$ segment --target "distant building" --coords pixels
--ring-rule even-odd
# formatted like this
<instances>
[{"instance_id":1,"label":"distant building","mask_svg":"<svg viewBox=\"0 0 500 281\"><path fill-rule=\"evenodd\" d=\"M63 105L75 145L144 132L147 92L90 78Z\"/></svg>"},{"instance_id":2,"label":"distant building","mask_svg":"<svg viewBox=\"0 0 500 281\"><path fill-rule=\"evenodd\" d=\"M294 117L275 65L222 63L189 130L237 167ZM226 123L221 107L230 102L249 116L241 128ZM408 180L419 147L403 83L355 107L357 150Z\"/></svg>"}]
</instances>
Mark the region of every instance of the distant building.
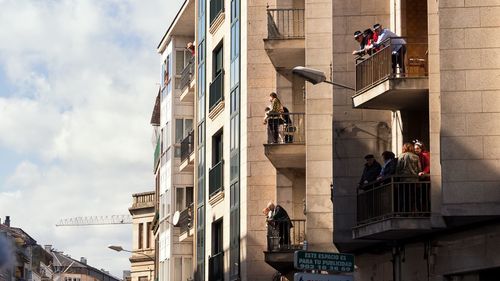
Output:
<instances>
[{"instance_id":1,"label":"distant building","mask_svg":"<svg viewBox=\"0 0 500 281\"><path fill-rule=\"evenodd\" d=\"M47 247L46 246L46 250L52 255L53 259L52 268L53 268L54 276L53 280L62 281L121 281L120 279L115 277L104 271L93 267L87 264L87 260L83 257L78 261L63 253Z\"/></svg>"},{"instance_id":2,"label":"distant building","mask_svg":"<svg viewBox=\"0 0 500 281\"><path fill-rule=\"evenodd\" d=\"M52 280L52 270L50 266L52 258L41 246L37 244L35 240L20 228L10 227L10 218L8 215L5 220L4 224L0 224L0 280L5 281L14 281L30 280L37 281Z\"/></svg>"},{"instance_id":3,"label":"distant building","mask_svg":"<svg viewBox=\"0 0 500 281\"><path fill-rule=\"evenodd\" d=\"M0 281L122 281L102 270L97 269L87 264L87 260L83 257L78 261L71 258L71 257L53 249L51 245L40 246L33 238L20 228L10 227L10 218L8 215L5 220L4 224L0 224Z\"/></svg>"},{"instance_id":4,"label":"distant building","mask_svg":"<svg viewBox=\"0 0 500 281\"><path fill-rule=\"evenodd\" d=\"M132 255L129 259L131 263L131 270L128 277L130 281L147 281L154 280L155 272L155 254L154 239L152 229L152 223L155 213L155 191L147 192L133 194L133 203L129 210L132 217L133 236Z\"/></svg>"}]
</instances>

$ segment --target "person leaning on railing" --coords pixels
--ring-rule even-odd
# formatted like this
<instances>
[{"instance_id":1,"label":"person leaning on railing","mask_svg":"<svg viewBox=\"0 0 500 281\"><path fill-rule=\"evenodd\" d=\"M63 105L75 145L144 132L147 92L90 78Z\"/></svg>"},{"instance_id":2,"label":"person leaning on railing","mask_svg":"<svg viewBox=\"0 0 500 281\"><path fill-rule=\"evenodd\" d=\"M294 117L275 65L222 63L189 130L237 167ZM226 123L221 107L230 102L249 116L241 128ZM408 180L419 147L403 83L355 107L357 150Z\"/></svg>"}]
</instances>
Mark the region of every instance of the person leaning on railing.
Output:
<instances>
[{"instance_id":1,"label":"person leaning on railing","mask_svg":"<svg viewBox=\"0 0 500 281\"><path fill-rule=\"evenodd\" d=\"M282 206L278 205L274 205L274 202L269 202L266 208L263 212L268 214L266 219L269 226L273 228L278 231L279 235L279 248L287 248L290 244L290 230L293 226L290 218L286 210Z\"/></svg>"},{"instance_id":2,"label":"person leaning on railing","mask_svg":"<svg viewBox=\"0 0 500 281\"><path fill-rule=\"evenodd\" d=\"M377 23L373 26L373 30L377 35L377 41L369 47L372 48L379 49L383 47L389 40L392 47L392 65L393 73L396 73L397 66L399 66L400 72L403 73L405 72L404 57L406 53L406 41L402 38L393 32L388 29L383 29L381 25Z\"/></svg>"},{"instance_id":3,"label":"person leaning on railing","mask_svg":"<svg viewBox=\"0 0 500 281\"><path fill-rule=\"evenodd\" d=\"M368 154L363 158L367 161L364 165L364 167L362 175L358 184L359 188L364 190L367 188L367 184L376 180L381 170L381 165L375 160L374 155L370 154Z\"/></svg>"}]
</instances>

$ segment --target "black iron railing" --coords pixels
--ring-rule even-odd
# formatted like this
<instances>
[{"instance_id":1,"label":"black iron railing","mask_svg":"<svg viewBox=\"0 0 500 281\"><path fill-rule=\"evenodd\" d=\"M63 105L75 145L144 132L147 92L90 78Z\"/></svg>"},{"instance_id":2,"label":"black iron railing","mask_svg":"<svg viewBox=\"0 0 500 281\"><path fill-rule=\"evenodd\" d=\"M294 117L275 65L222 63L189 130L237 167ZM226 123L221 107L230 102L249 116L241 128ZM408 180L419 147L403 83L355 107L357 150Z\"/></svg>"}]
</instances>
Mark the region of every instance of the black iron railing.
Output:
<instances>
[{"instance_id":1,"label":"black iron railing","mask_svg":"<svg viewBox=\"0 0 500 281\"><path fill-rule=\"evenodd\" d=\"M189 158L189 157L194 151L194 131L192 130L181 142L181 153L180 158L181 156L181 162L182 162Z\"/></svg>"},{"instance_id":2,"label":"black iron railing","mask_svg":"<svg viewBox=\"0 0 500 281\"><path fill-rule=\"evenodd\" d=\"M192 222L192 217L193 203L191 203L187 208L180 212L179 221L177 226L180 227L180 232L181 234L186 232L193 227Z\"/></svg>"},{"instance_id":3,"label":"black iron railing","mask_svg":"<svg viewBox=\"0 0 500 281\"><path fill-rule=\"evenodd\" d=\"M305 226L305 220L294 219L290 220L272 220L268 221L267 231L267 235L268 251L289 251L293 250L302 249L306 237Z\"/></svg>"},{"instance_id":4,"label":"black iron railing","mask_svg":"<svg viewBox=\"0 0 500 281\"><path fill-rule=\"evenodd\" d=\"M268 137L267 144L305 144L305 113L269 113L267 120L267 131Z\"/></svg>"},{"instance_id":5,"label":"black iron railing","mask_svg":"<svg viewBox=\"0 0 500 281\"><path fill-rule=\"evenodd\" d=\"M209 111L213 111L211 110L224 99L223 90L224 92L224 71L221 71L215 78L210 85L209 94Z\"/></svg>"},{"instance_id":6,"label":"black iron railing","mask_svg":"<svg viewBox=\"0 0 500 281\"><path fill-rule=\"evenodd\" d=\"M367 54L363 57L357 59L356 70L356 92L359 93L391 77L423 77L428 76L427 65L427 43L408 43L401 45L401 38L389 38L381 44L377 50L373 50L373 54ZM403 63L398 63L398 56L401 56ZM399 51L400 46L405 50ZM398 48L398 52L394 51Z\"/></svg>"},{"instance_id":7,"label":"black iron railing","mask_svg":"<svg viewBox=\"0 0 500 281\"><path fill-rule=\"evenodd\" d=\"M224 270L224 259L223 261L224 253L220 252L216 254L209 258L209 281L221 281L223 280Z\"/></svg>"},{"instance_id":8,"label":"black iron railing","mask_svg":"<svg viewBox=\"0 0 500 281\"><path fill-rule=\"evenodd\" d=\"M267 8L268 28L268 39L296 39L305 37L304 28L304 9L271 9Z\"/></svg>"},{"instance_id":9,"label":"black iron railing","mask_svg":"<svg viewBox=\"0 0 500 281\"><path fill-rule=\"evenodd\" d=\"M418 217L418 218L430 216L431 211L430 192L430 181L423 181L416 177L407 176L401 177L397 176L393 176L383 180L370 183L363 186L363 190L358 191L357 200L357 224L360 225L368 223L396 217Z\"/></svg>"},{"instance_id":10,"label":"black iron railing","mask_svg":"<svg viewBox=\"0 0 500 281\"><path fill-rule=\"evenodd\" d=\"M212 24L218 16L220 14L224 11L224 1L222 0L211 0L210 3L210 25L212 25Z\"/></svg>"},{"instance_id":11,"label":"black iron railing","mask_svg":"<svg viewBox=\"0 0 500 281\"><path fill-rule=\"evenodd\" d=\"M209 197L211 197L218 192L223 190L223 173L224 161L222 160L215 164L209 171Z\"/></svg>"},{"instance_id":12,"label":"black iron railing","mask_svg":"<svg viewBox=\"0 0 500 281\"><path fill-rule=\"evenodd\" d=\"M194 68L195 64L194 61L194 57L190 59L189 62L182 71L181 73L181 77L180 88L182 92L186 87L188 87L191 82L193 79L195 74L195 70Z\"/></svg>"}]
</instances>

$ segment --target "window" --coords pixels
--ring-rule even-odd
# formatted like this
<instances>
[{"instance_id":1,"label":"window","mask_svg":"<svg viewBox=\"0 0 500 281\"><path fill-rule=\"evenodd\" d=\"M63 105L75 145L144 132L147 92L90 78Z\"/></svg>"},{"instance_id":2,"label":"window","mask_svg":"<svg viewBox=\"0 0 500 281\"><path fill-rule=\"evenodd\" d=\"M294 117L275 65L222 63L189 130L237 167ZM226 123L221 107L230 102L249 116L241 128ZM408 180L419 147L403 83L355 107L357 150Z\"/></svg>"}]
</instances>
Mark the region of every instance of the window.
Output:
<instances>
[{"instance_id":1,"label":"window","mask_svg":"<svg viewBox=\"0 0 500 281\"><path fill-rule=\"evenodd\" d=\"M182 211L188 208L193 202L193 187L177 187L176 190L176 211Z\"/></svg>"},{"instance_id":2,"label":"window","mask_svg":"<svg viewBox=\"0 0 500 281\"><path fill-rule=\"evenodd\" d=\"M220 162L223 158L223 134L222 129L221 131L215 134L212 138L212 166L213 166Z\"/></svg>"},{"instance_id":3,"label":"window","mask_svg":"<svg viewBox=\"0 0 500 281\"><path fill-rule=\"evenodd\" d=\"M170 56L167 56L166 61L165 59L163 66L162 64L163 77L162 75L163 83L164 88L170 81L170 66L171 68Z\"/></svg>"},{"instance_id":4,"label":"window","mask_svg":"<svg viewBox=\"0 0 500 281\"><path fill-rule=\"evenodd\" d=\"M192 130L193 128L193 119L176 119L175 122L175 140L176 144L175 153L175 157L180 157L181 155L181 148L180 144L185 139Z\"/></svg>"},{"instance_id":5,"label":"window","mask_svg":"<svg viewBox=\"0 0 500 281\"><path fill-rule=\"evenodd\" d=\"M151 222L147 222L146 235L146 248L152 248L151 245Z\"/></svg>"},{"instance_id":6,"label":"window","mask_svg":"<svg viewBox=\"0 0 500 281\"><path fill-rule=\"evenodd\" d=\"M224 11L224 1L222 0L211 0L210 3L210 26L218 16L220 14Z\"/></svg>"},{"instance_id":7,"label":"window","mask_svg":"<svg viewBox=\"0 0 500 281\"><path fill-rule=\"evenodd\" d=\"M148 281L148 277L146 276L140 276L139 278L138 276L138 281Z\"/></svg>"},{"instance_id":8,"label":"window","mask_svg":"<svg viewBox=\"0 0 500 281\"><path fill-rule=\"evenodd\" d=\"M222 252L223 250L223 221L224 220L220 219L212 223L212 256Z\"/></svg>"},{"instance_id":9,"label":"window","mask_svg":"<svg viewBox=\"0 0 500 281\"><path fill-rule=\"evenodd\" d=\"M213 67L213 76L214 78L218 76L223 70L223 44L221 43L214 49L213 54L213 63L212 61Z\"/></svg>"},{"instance_id":10,"label":"window","mask_svg":"<svg viewBox=\"0 0 500 281\"><path fill-rule=\"evenodd\" d=\"M180 75L184 69L189 63L189 62L192 57L191 53L188 51L183 49L179 49L177 50L176 51L176 75Z\"/></svg>"},{"instance_id":11,"label":"window","mask_svg":"<svg viewBox=\"0 0 500 281\"><path fill-rule=\"evenodd\" d=\"M139 223L138 228L138 249L142 249L143 247L143 223Z\"/></svg>"}]
</instances>

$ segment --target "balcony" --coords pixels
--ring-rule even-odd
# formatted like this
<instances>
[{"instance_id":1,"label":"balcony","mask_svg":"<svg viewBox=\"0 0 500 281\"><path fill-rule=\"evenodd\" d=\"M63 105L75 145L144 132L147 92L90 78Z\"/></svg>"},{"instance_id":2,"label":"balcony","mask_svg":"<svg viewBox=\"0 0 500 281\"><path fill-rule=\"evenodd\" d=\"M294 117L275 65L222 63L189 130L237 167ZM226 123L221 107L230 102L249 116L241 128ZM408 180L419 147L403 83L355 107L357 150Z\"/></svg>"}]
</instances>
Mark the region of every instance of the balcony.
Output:
<instances>
[{"instance_id":1,"label":"balcony","mask_svg":"<svg viewBox=\"0 0 500 281\"><path fill-rule=\"evenodd\" d=\"M224 261L223 256L224 258L224 252L220 252L211 257L209 257L209 281L220 281L224 280Z\"/></svg>"},{"instance_id":2,"label":"balcony","mask_svg":"<svg viewBox=\"0 0 500 281\"><path fill-rule=\"evenodd\" d=\"M386 240L407 238L424 233L429 232L431 228L430 216L431 212L430 189L430 181L422 181L417 177L397 177L393 176L380 181L367 184L363 187L365 191L359 191L357 197L357 224L353 229L353 238L375 239Z\"/></svg>"},{"instance_id":3,"label":"balcony","mask_svg":"<svg viewBox=\"0 0 500 281\"><path fill-rule=\"evenodd\" d=\"M193 168L194 156L194 149L195 143L194 134L194 130L192 130L181 142L180 154L181 164L179 170L182 171L186 168L189 167Z\"/></svg>"},{"instance_id":4,"label":"balcony","mask_svg":"<svg viewBox=\"0 0 500 281\"><path fill-rule=\"evenodd\" d=\"M152 192L148 192L133 194L133 202L132 207L128 210L133 210L149 208L154 208L155 200L155 193L154 191Z\"/></svg>"},{"instance_id":5,"label":"balcony","mask_svg":"<svg viewBox=\"0 0 500 281\"><path fill-rule=\"evenodd\" d=\"M281 114L269 114L267 122L267 131L268 139L265 145L265 154L275 167L276 168L294 168L305 169L305 113L283 113Z\"/></svg>"},{"instance_id":6,"label":"balcony","mask_svg":"<svg viewBox=\"0 0 500 281\"><path fill-rule=\"evenodd\" d=\"M379 51L365 59L357 59L360 61L356 65L356 93L352 98L354 107L357 108L391 110L407 110L427 108L428 98L428 87L427 43L410 43L406 44L406 54L404 57L404 67L393 65L396 56L393 56L393 48L400 46L394 43L400 38L389 38L382 46Z\"/></svg>"},{"instance_id":7,"label":"balcony","mask_svg":"<svg viewBox=\"0 0 500 281\"><path fill-rule=\"evenodd\" d=\"M183 102L192 102L194 99L194 86L195 70L195 66L194 57L192 57L181 73L180 88L182 93L179 99Z\"/></svg>"},{"instance_id":8,"label":"balcony","mask_svg":"<svg viewBox=\"0 0 500 281\"><path fill-rule=\"evenodd\" d=\"M224 102L224 71L220 71L214 79L210 85L209 90L209 116L211 116L211 118L216 114L222 110L224 105L223 100Z\"/></svg>"},{"instance_id":9,"label":"balcony","mask_svg":"<svg viewBox=\"0 0 500 281\"><path fill-rule=\"evenodd\" d=\"M222 191L223 191L223 174L224 162L225 161L221 160L219 162L212 167L209 171L209 197L211 198L216 194Z\"/></svg>"},{"instance_id":10,"label":"balcony","mask_svg":"<svg viewBox=\"0 0 500 281\"><path fill-rule=\"evenodd\" d=\"M293 270L294 251L299 250L303 248L303 244L306 238L305 224L305 220L293 219L289 221L274 221L269 223L267 229L267 251L264 252L266 262L284 275Z\"/></svg>"},{"instance_id":11,"label":"balcony","mask_svg":"<svg viewBox=\"0 0 500 281\"><path fill-rule=\"evenodd\" d=\"M192 223L193 219L192 215L193 209L193 203L191 203L187 208L180 212L179 221L177 226L180 228L180 232L179 241L182 242L193 234L191 231L193 227Z\"/></svg>"},{"instance_id":12,"label":"balcony","mask_svg":"<svg viewBox=\"0 0 500 281\"><path fill-rule=\"evenodd\" d=\"M264 39L265 49L271 61L277 70L281 72L284 75L289 75L292 68L298 65L304 65L305 57L305 32L304 9L273 9L267 8L267 18L268 36Z\"/></svg>"}]
</instances>

